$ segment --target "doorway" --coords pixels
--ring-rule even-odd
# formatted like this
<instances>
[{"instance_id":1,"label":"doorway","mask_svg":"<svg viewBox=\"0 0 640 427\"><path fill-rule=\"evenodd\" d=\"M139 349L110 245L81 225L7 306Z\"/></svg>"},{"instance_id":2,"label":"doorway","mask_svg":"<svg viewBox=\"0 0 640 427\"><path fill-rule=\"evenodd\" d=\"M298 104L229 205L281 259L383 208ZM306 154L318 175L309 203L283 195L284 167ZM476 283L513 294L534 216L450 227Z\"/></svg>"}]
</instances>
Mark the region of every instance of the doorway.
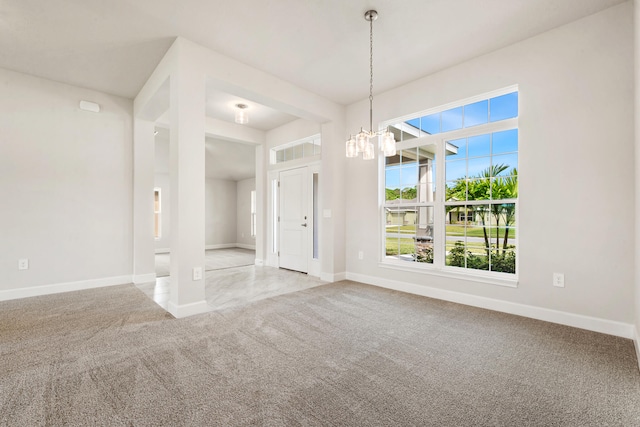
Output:
<instances>
[{"instance_id":1,"label":"doorway","mask_svg":"<svg viewBox=\"0 0 640 427\"><path fill-rule=\"evenodd\" d=\"M277 265L281 268L307 273L316 276L320 276L320 267L318 257L319 239L318 226L318 189L319 175L317 167L304 166L278 172L277 185L277 192L274 192L273 205L277 210L274 226L274 240L277 244L276 252L278 260Z\"/></svg>"}]
</instances>

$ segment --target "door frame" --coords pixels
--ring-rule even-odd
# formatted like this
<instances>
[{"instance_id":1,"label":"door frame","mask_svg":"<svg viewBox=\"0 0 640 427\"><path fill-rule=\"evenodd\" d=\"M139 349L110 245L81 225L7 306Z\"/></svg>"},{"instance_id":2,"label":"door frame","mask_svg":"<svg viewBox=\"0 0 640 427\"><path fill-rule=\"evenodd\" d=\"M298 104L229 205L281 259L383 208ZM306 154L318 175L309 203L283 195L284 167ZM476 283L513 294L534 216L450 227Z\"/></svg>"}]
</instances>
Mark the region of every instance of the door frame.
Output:
<instances>
[{"instance_id":1,"label":"door frame","mask_svg":"<svg viewBox=\"0 0 640 427\"><path fill-rule=\"evenodd\" d=\"M266 266L280 268L278 252L279 248L279 226L277 220L279 213L279 189L275 183L279 182L279 176L280 172L307 167L307 187L309 195L308 200L308 220L310 225L307 229L308 236L307 240L308 276L320 277L321 270L320 265L320 257L322 245L321 232L322 226L321 222L322 202L322 178L320 161L316 161L305 164L297 164L268 170L266 188L267 199L266 232L265 240L266 244ZM314 210L314 193L313 178L317 173L317 205ZM314 246L317 238L317 246L314 257Z\"/></svg>"}]
</instances>

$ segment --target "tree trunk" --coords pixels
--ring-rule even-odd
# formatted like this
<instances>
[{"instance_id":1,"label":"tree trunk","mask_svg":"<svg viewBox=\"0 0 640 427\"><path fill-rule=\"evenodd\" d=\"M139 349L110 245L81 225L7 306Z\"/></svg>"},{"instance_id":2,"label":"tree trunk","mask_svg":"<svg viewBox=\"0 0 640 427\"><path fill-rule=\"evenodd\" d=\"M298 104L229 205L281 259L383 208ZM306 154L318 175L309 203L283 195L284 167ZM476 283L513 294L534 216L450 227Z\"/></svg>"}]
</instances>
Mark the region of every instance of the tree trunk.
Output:
<instances>
[{"instance_id":1,"label":"tree trunk","mask_svg":"<svg viewBox=\"0 0 640 427\"><path fill-rule=\"evenodd\" d=\"M510 230L508 226L505 226L505 233L503 241L503 253L505 253L508 245L508 241L509 233Z\"/></svg>"},{"instance_id":2,"label":"tree trunk","mask_svg":"<svg viewBox=\"0 0 640 427\"><path fill-rule=\"evenodd\" d=\"M487 256L487 260L489 259L490 253L490 248L489 250L490 245L489 240L489 236L487 235L487 231L485 226L485 222L484 213L481 217L482 224L485 243L485 249Z\"/></svg>"}]
</instances>

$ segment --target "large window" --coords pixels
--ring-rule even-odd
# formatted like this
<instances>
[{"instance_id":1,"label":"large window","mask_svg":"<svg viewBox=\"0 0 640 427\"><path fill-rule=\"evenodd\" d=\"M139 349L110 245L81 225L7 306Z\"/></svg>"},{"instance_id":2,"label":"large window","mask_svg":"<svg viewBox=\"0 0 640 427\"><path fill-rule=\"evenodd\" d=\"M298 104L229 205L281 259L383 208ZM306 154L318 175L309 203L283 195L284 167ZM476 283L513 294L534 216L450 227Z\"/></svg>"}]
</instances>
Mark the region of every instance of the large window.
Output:
<instances>
[{"instance_id":1,"label":"large window","mask_svg":"<svg viewBox=\"0 0 640 427\"><path fill-rule=\"evenodd\" d=\"M398 141L397 156L384 158L384 188L382 210L384 262L389 264L422 266L451 271L484 271L491 275L515 274L517 253L518 143L518 91L511 89L471 100L386 123Z\"/></svg>"}]
</instances>

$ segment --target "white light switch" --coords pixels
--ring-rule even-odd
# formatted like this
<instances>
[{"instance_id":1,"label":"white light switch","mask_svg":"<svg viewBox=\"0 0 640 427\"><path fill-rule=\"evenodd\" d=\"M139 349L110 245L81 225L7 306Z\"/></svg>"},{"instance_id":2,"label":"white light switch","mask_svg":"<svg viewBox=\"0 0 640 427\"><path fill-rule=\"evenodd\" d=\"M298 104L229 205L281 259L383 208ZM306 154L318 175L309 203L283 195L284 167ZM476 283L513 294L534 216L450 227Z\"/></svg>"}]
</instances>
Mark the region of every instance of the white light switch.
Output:
<instances>
[{"instance_id":1,"label":"white light switch","mask_svg":"<svg viewBox=\"0 0 640 427\"><path fill-rule=\"evenodd\" d=\"M194 281L203 279L202 278L202 267L194 267L193 270L193 279Z\"/></svg>"},{"instance_id":2,"label":"white light switch","mask_svg":"<svg viewBox=\"0 0 640 427\"><path fill-rule=\"evenodd\" d=\"M331 218L332 214L332 213L331 209L324 209L323 212L323 217L326 218Z\"/></svg>"},{"instance_id":3,"label":"white light switch","mask_svg":"<svg viewBox=\"0 0 640 427\"><path fill-rule=\"evenodd\" d=\"M19 259L18 264L18 269L21 270L27 270L29 267L29 263L28 259Z\"/></svg>"}]
</instances>

